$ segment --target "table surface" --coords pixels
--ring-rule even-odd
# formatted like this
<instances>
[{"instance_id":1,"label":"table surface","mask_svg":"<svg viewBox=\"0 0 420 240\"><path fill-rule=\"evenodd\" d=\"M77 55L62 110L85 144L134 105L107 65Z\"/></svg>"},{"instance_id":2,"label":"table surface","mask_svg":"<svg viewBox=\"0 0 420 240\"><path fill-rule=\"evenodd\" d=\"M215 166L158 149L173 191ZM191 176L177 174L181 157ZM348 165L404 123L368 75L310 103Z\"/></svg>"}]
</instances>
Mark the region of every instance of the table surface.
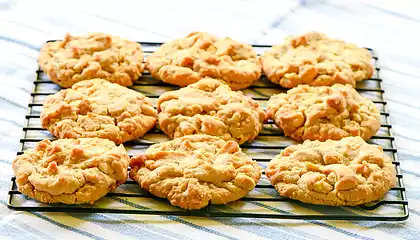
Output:
<instances>
[{"instance_id":1,"label":"table surface","mask_svg":"<svg viewBox=\"0 0 420 240\"><path fill-rule=\"evenodd\" d=\"M420 5L414 1L314 1L240 0L186 1L174 0L141 2L124 0L112 1L43 1L0 0L0 197L0 236L16 239L92 238L97 239L123 239L130 238L153 239L271 239L309 239L404 239L418 239L420 232L420 188L416 182L420 180L420 149L418 145L420 141L420 87L419 74L415 69L420 67L418 42L420 38ZM395 137L409 200L410 217L407 221L395 223L379 222L313 221L224 219L214 219L183 217L181 221L154 216L92 214L88 215L56 213L36 213L12 212L6 208L6 196L12 174L11 163L19 149L19 142L37 65L36 60L40 46L48 39L61 39L66 32L81 34L91 31L106 32L139 41L166 41L197 30L207 31L219 36L229 36L235 39L253 44L275 44L281 42L286 35L315 30L324 32L331 36L376 49L380 59L381 72Z\"/></svg>"}]
</instances>

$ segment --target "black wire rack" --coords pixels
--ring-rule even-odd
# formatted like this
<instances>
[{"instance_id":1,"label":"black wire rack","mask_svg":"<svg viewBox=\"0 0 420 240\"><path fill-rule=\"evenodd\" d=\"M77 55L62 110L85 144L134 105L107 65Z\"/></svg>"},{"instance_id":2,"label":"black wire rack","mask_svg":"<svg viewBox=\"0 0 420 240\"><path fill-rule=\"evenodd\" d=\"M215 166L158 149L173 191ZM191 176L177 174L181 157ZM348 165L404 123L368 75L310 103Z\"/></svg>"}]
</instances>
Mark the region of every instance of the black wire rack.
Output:
<instances>
[{"instance_id":1,"label":"black wire rack","mask_svg":"<svg viewBox=\"0 0 420 240\"><path fill-rule=\"evenodd\" d=\"M372 52L375 69L375 73L372 78L358 83L356 89L360 94L369 98L375 103L380 110L382 123L381 128L369 142L383 146L384 152L392 159L396 169L397 185L382 200L356 207L335 207L306 204L279 196L273 187L269 184L264 172L262 178L253 191L245 197L235 202L224 205L210 205L204 209L191 211L171 206L167 200L161 199L141 190L134 181L129 180L121 186L114 192L109 193L93 205L85 204L81 205L43 204L28 198L17 190L16 179L12 177L8 194L7 204L10 209L21 211L40 212L104 213L139 214L181 216L226 217L313 220L346 220L369 221L403 221L409 217L407 197L393 136L387 103L384 99L384 94L377 54L371 49L367 49ZM34 147L36 143L44 139L56 139L41 127L39 119L43 100L47 96L61 90L41 70L37 70L36 78L30 101L20 144L20 150L17 154L22 154L24 150ZM264 124L264 129L253 142L241 145L242 149L263 167L284 148L294 143L270 121ZM165 91L178 89L178 87L161 82L152 78L146 71L141 78L137 80L131 88L143 93L153 100L158 98L161 93ZM252 97L264 106L272 94L287 91L273 84L262 75L261 79L243 92ZM129 142L124 144L131 156L138 152L144 151L150 145L167 139L160 129L156 128L152 130L141 139ZM146 57L163 43L154 42L141 42ZM260 54L272 45L253 45L254 49Z\"/></svg>"}]
</instances>

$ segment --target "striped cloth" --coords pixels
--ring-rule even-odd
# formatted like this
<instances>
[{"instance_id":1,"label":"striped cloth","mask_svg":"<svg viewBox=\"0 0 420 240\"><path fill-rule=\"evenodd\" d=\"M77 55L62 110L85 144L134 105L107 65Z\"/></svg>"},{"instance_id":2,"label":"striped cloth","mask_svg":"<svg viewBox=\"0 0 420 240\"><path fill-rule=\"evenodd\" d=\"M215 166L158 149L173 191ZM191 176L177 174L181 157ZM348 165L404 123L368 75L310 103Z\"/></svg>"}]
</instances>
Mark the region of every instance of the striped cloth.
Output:
<instances>
[{"instance_id":1,"label":"striped cloth","mask_svg":"<svg viewBox=\"0 0 420 240\"><path fill-rule=\"evenodd\" d=\"M185 1L175 0L141 2L124 0L116 1L48 1L0 0L0 197L0 236L8 239L280 239L420 239L420 192L419 188L420 172L418 165L420 158L420 103L418 99L420 83L417 79L420 75L416 70L420 68L418 41L420 36L420 8L411 1L399 1L383 3L379 0L349 2L343 1L275 1L240 0L228 1L217 0L203 2L192 0ZM19 149L19 141L37 66L36 59L40 46L45 40L62 38L65 33L83 34L89 31L101 31L140 41L165 41L197 30L208 31L220 36L228 35L238 40L252 43L271 44L280 42L287 34L300 33L314 29L365 46L375 48L380 55L384 84L403 172L409 199L410 217L408 221L397 223L333 221L306 221L259 219L201 218L187 217L153 216L110 214L36 213L10 211L6 205L6 198L12 173L11 162ZM297 213L320 213L318 206L297 205L285 211ZM143 208L143 205L115 197L114 202L130 208ZM279 209L266 203L256 206L266 211L279 211ZM341 207L339 211L352 211Z\"/></svg>"}]
</instances>

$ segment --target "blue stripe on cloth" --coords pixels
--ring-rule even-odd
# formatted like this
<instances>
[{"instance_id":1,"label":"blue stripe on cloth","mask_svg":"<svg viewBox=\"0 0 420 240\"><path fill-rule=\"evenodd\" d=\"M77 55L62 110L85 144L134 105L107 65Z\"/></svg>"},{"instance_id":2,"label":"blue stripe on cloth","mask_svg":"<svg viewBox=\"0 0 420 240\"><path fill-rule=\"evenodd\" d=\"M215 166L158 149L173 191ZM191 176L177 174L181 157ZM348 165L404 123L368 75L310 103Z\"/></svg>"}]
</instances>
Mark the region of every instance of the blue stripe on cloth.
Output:
<instances>
[{"instance_id":1,"label":"blue stripe on cloth","mask_svg":"<svg viewBox=\"0 0 420 240\"><path fill-rule=\"evenodd\" d=\"M412 21L417 23L420 22L420 19L413 18L409 16L398 13L387 9L382 8L375 6L374 6L360 2L362 4L365 6L366 6L379 11L387 14L391 15L408 20Z\"/></svg>"},{"instance_id":2,"label":"blue stripe on cloth","mask_svg":"<svg viewBox=\"0 0 420 240\"><path fill-rule=\"evenodd\" d=\"M383 232L393 236L398 236L403 238L404 239L418 240L420 235L420 232L416 226L411 227L407 224L403 222L397 223L386 223L382 222L380 223L376 222L370 223L366 222L362 224L367 228L375 229L375 230Z\"/></svg>"},{"instance_id":3,"label":"blue stripe on cloth","mask_svg":"<svg viewBox=\"0 0 420 240\"><path fill-rule=\"evenodd\" d=\"M392 101L393 103L400 104L406 107L417 109L419 109L419 107L404 100L401 101L401 100L392 99ZM418 91L413 89L414 90L411 90L407 88L408 89L404 89L404 94L409 95L413 95L417 94ZM395 90L393 91L397 91L399 90Z\"/></svg>"},{"instance_id":4,"label":"blue stripe on cloth","mask_svg":"<svg viewBox=\"0 0 420 240\"><path fill-rule=\"evenodd\" d=\"M0 36L0 40L7 41L5 42L10 42L15 44L24 46L33 50L39 51L41 49L38 47L23 41L16 39L4 36Z\"/></svg>"},{"instance_id":5,"label":"blue stripe on cloth","mask_svg":"<svg viewBox=\"0 0 420 240\"><path fill-rule=\"evenodd\" d=\"M322 226L337 232L342 233L350 237L366 240L372 240L372 238L369 238L361 235L346 231L346 230L335 227L320 221L312 220L304 220L305 222L309 222L317 225ZM290 214L290 212L284 211L267 205L257 202L252 202L252 204L271 210L277 212L285 214Z\"/></svg>"},{"instance_id":6,"label":"blue stripe on cloth","mask_svg":"<svg viewBox=\"0 0 420 240\"><path fill-rule=\"evenodd\" d=\"M151 230L152 231L164 234L167 236L172 237L176 239L183 240L190 240L192 239L188 237L162 228L160 228L152 224L144 222L145 221L140 221L136 219L135 222L137 224L140 222L146 224L147 224L146 228ZM124 215L117 214L112 216L114 217L122 221L123 222L127 222L132 221L134 220L126 220Z\"/></svg>"},{"instance_id":7,"label":"blue stripe on cloth","mask_svg":"<svg viewBox=\"0 0 420 240\"><path fill-rule=\"evenodd\" d=\"M357 222L356 224L366 228L373 229L392 235L398 236L407 239L417 240L420 235L420 231L419 231L418 227L411 224L407 224L406 222L391 223L387 222L386 223L382 222ZM399 207L391 205L384 205L383 207L398 209ZM410 214L412 213L412 209L410 209Z\"/></svg>"},{"instance_id":8,"label":"blue stripe on cloth","mask_svg":"<svg viewBox=\"0 0 420 240\"><path fill-rule=\"evenodd\" d=\"M182 235L159 228L140 220L132 219L125 219L122 215L118 214L113 214L112 217L108 216L105 214L95 214L73 213L68 213L73 217L91 222L92 223L97 224L104 228L113 230L114 232L118 232L128 236L135 236L136 238L147 239L172 239L187 240L191 238L189 238ZM137 227L134 225L143 226L141 227ZM115 224L116 221L119 224Z\"/></svg>"},{"instance_id":9,"label":"blue stripe on cloth","mask_svg":"<svg viewBox=\"0 0 420 240\"><path fill-rule=\"evenodd\" d=\"M13 161L3 160L5 159L0 159L0 163L5 164L11 164L12 162Z\"/></svg>"},{"instance_id":10,"label":"blue stripe on cloth","mask_svg":"<svg viewBox=\"0 0 420 240\"><path fill-rule=\"evenodd\" d=\"M384 70L387 71L393 72L399 74L415 78L420 78L420 75L414 75L414 73L411 73L399 71L395 69L386 67L385 66L381 66L381 70L384 71Z\"/></svg>"},{"instance_id":11,"label":"blue stripe on cloth","mask_svg":"<svg viewBox=\"0 0 420 240\"><path fill-rule=\"evenodd\" d=\"M96 236L88 232L72 227L66 225L58 222L48 217L36 212L29 212L29 213L38 217L44 220L57 226L73 232L81 234L81 235L95 239L103 239L103 238ZM7 205L6 201L2 200L0 200L0 203L6 205Z\"/></svg>"},{"instance_id":12,"label":"blue stripe on cloth","mask_svg":"<svg viewBox=\"0 0 420 240\"><path fill-rule=\"evenodd\" d=\"M407 231L397 231L393 230L394 226L398 226L400 229L399 222L398 224L388 223L368 222L360 221L353 221L350 223L352 223L361 227L368 228L375 228L376 230L384 232L391 235L395 235L400 236L404 238L407 238ZM341 213L346 215L353 214L355 214L354 213L338 207L336 208L326 208L322 206L318 205L313 205L297 202L296 204L321 213L324 214L339 214ZM399 207L391 205L386 205L382 207L391 207L397 209L401 209L401 207ZM363 211L364 214L369 215L375 215L371 212L369 211ZM415 230L413 231L417 232L416 236L420 235L420 231ZM393 194L392 190L390 193ZM410 211L411 213L411 208Z\"/></svg>"},{"instance_id":13,"label":"blue stripe on cloth","mask_svg":"<svg viewBox=\"0 0 420 240\"><path fill-rule=\"evenodd\" d=\"M184 239L186 240L190 238L180 235L176 233L173 233L163 229L159 229L150 224L146 226L148 227L146 228L151 229L156 232L161 233L164 235L171 236L174 238L179 239ZM62 224L51 219L43 215L36 213L31 212L36 216L44 219L47 221L64 228L68 230L69 230L76 229ZM130 228L124 227L129 225L120 224L114 226L120 226L118 227L124 226L122 228L120 232L124 234L131 233L133 232L133 227ZM9 188L9 181L5 181L5 179L0 179L0 189L4 188L5 187ZM87 220L88 216L80 216L84 214L79 214L79 215L75 213L71 214L68 214L76 218L83 220ZM110 229L116 230L116 228L114 229L112 224L107 225L105 221L98 221L99 225L105 223L105 228ZM89 219L89 221L95 220L95 219L99 219L107 218L107 217L103 215L101 217L97 217L101 214L93 214L98 216L94 217L93 218L93 219ZM90 233L80 230L80 232L78 231L74 231L83 235L88 236L86 234L90 234ZM0 199L0 203L7 205L6 201ZM91 235L98 239L102 239L93 235ZM115 215L112 217L117 217L120 215ZM11 163L7 162L5 163L9 164ZM140 221L136 221L137 224ZM120 220L118 221L125 222L121 220ZM153 236L154 235L150 235L149 237ZM143 232L139 232L137 233L141 233ZM122 219L121 217L118 218ZM149 239L151 238L146 238Z\"/></svg>"},{"instance_id":14,"label":"blue stripe on cloth","mask_svg":"<svg viewBox=\"0 0 420 240\"><path fill-rule=\"evenodd\" d=\"M419 160L420 155L414 155L406 152L404 153L400 151L398 154L398 155L400 159L404 159L415 160L413 161ZM402 166L404 166L403 164Z\"/></svg>"},{"instance_id":15,"label":"blue stripe on cloth","mask_svg":"<svg viewBox=\"0 0 420 240\"><path fill-rule=\"evenodd\" d=\"M25 231L27 231L33 234L43 240L52 239L53 239L52 237L47 235L40 230L32 227L25 223L21 222L17 220L15 220L12 225L17 226ZM28 239L27 237L26 239Z\"/></svg>"},{"instance_id":16,"label":"blue stripe on cloth","mask_svg":"<svg viewBox=\"0 0 420 240\"><path fill-rule=\"evenodd\" d=\"M72 227L66 225L56 221L48 217L36 212L29 212L29 213L38 217L57 226L70 231L81 234L82 235L95 239L103 239L88 232ZM0 203L6 205L7 205L7 202L5 201L0 199Z\"/></svg>"},{"instance_id":17,"label":"blue stripe on cloth","mask_svg":"<svg viewBox=\"0 0 420 240\"><path fill-rule=\"evenodd\" d=\"M62 228L73 232L78 233L85 236L95 239L104 239L90 233L86 231L75 228L61 223L54 220L39 213L35 212L29 212L32 214L55 225Z\"/></svg>"},{"instance_id":18,"label":"blue stripe on cloth","mask_svg":"<svg viewBox=\"0 0 420 240\"><path fill-rule=\"evenodd\" d=\"M1 117L0 116L0 121L8 122L13 124L14 125L18 127L22 127L22 123L21 125L19 122L12 120Z\"/></svg>"},{"instance_id":19,"label":"blue stripe on cloth","mask_svg":"<svg viewBox=\"0 0 420 240\"><path fill-rule=\"evenodd\" d=\"M2 238L5 237L6 239L21 240L34 239L35 237L34 235L26 234L21 229L17 228L10 224L4 223L6 224L0 224L0 233ZM37 238L40 239L42 238Z\"/></svg>"},{"instance_id":20,"label":"blue stripe on cloth","mask_svg":"<svg viewBox=\"0 0 420 240\"><path fill-rule=\"evenodd\" d=\"M1 64L0 71L1 69L1 74L4 75L16 76L16 72L19 70L21 70L21 68L15 65L7 65L3 64L2 66Z\"/></svg>"},{"instance_id":21,"label":"blue stripe on cloth","mask_svg":"<svg viewBox=\"0 0 420 240\"><path fill-rule=\"evenodd\" d=\"M240 229L245 231L254 233L256 235L269 239L277 239L280 234L284 240L296 240L298 235L304 239L320 239L319 236L309 234L303 231L296 230L288 227L283 224L276 222L270 221L263 219L257 219L235 218L209 218L222 223L229 226ZM225 205L216 207L224 212L243 212L239 210L234 210Z\"/></svg>"},{"instance_id":22,"label":"blue stripe on cloth","mask_svg":"<svg viewBox=\"0 0 420 240\"><path fill-rule=\"evenodd\" d=\"M155 34L155 35L164 37L169 40L170 39L174 38L173 37L157 32L142 28L137 25L128 24L117 20L118 19L113 19L103 16L91 13L87 13L78 9L78 11L89 16L99 18L99 19L114 23L115 23L128 27L136 29L149 33Z\"/></svg>"},{"instance_id":23,"label":"blue stripe on cloth","mask_svg":"<svg viewBox=\"0 0 420 240\"><path fill-rule=\"evenodd\" d=\"M16 107L23 109L27 109L27 106L23 105L21 105L18 103L12 101L4 97L0 96L0 100L2 100Z\"/></svg>"},{"instance_id":24,"label":"blue stripe on cloth","mask_svg":"<svg viewBox=\"0 0 420 240\"><path fill-rule=\"evenodd\" d=\"M412 175L416 177L419 177L420 179L420 173L415 172L402 168L401 169L403 173L403 174L407 174Z\"/></svg>"},{"instance_id":25,"label":"blue stripe on cloth","mask_svg":"<svg viewBox=\"0 0 420 240\"><path fill-rule=\"evenodd\" d=\"M278 28L287 18L290 14L295 12L296 9L290 9L289 12L288 12L283 15L282 15L278 18L272 22L270 23L270 27L273 28Z\"/></svg>"},{"instance_id":26,"label":"blue stripe on cloth","mask_svg":"<svg viewBox=\"0 0 420 240\"><path fill-rule=\"evenodd\" d=\"M45 29L38 28L36 25L28 25L21 22L14 21L7 19L0 19L0 21L1 21L13 24L27 28L32 29L30 30L35 30L39 32L41 32L46 34L50 34L50 32L45 31Z\"/></svg>"},{"instance_id":27,"label":"blue stripe on cloth","mask_svg":"<svg viewBox=\"0 0 420 240\"><path fill-rule=\"evenodd\" d=\"M198 225L192 223L182 219L180 217L174 216L162 216L160 217L164 218L177 222L181 223L188 226L196 229L202 231L230 239L237 239L237 238L230 236L212 229L211 229ZM127 200L115 197L109 197L117 201L138 209L151 210L151 208L148 208L138 204L128 201Z\"/></svg>"},{"instance_id":28,"label":"blue stripe on cloth","mask_svg":"<svg viewBox=\"0 0 420 240\"><path fill-rule=\"evenodd\" d=\"M419 141L419 140L412 137L406 136L408 135L393 132L393 135L398 137L399 138L403 138L407 140L413 141L414 142ZM415 127L414 123L412 126L415 128ZM401 155L401 153L398 154Z\"/></svg>"}]
</instances>

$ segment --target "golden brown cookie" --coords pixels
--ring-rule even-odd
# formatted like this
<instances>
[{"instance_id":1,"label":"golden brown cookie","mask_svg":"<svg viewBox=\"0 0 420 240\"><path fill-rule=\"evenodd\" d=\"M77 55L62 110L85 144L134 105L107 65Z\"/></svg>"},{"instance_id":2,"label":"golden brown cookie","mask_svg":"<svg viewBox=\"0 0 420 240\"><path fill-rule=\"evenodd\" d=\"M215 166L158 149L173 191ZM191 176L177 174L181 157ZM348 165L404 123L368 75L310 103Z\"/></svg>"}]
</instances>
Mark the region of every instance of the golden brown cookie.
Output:
<instances>
[{"instance_id":1,"label":"golden brown cookie","mask_svg":"<svg viewBox=\"0 0 420 240\"><path fill-rule=\"evenodd\" d=\"M285 88L292 88L301 84L306 84L312 86L331 86L336 83L356 85L356 81L360 81L372 77L373 71L373 67L371 62L372 58L368 50L343 41L330 38L323 34L315 32L310 32L305 34L286 38L283 44L274 46L261 57L262 66L265 74L272 82L280 85Z\"/></svg>"},{"instance_id":2,"label":"golden brown cookie","mask_svg":"<svg viewBox=\"0 0 420 240\"><path fill-rule=\"evenodd\" d=\"M240 144L251 141L256 137L261 130L265 115L263 109L252 98L245 96L241 91L232 91L229 86L219 80L209 78L205 78L195 83L175 91L167 92L160 96L157 103L158 115L158 119L160 127L169 137L174 138L192 134L206 134L219 137L225 140L235 140Z\"/></svg>"},{"instance_id":3,"label":"golden brown cookie","mask_svg":"<svg viewBox=\"0 0 420 240\"><path fill-rule=\"evenodd\" d=\"M284 150L269 163L265 173L280 195L304 202L316 204L338 206L354 206L378 200L396 184L396 172L395 167L390 160L384 153L381 146L377 145L367 144L361 137L347 137L338 141L328 140L325 142L307 140L303 144L290 146Z\"/></svg>"},{"instance_id":4,"label":"golden brown cookie","mask_svg":"<svg viewBox=\"0 0 420 240\"><path fill-rule=\"evenodd\" d=\"M62 90L55 94L47 97L43 105L43 110L41 114L41 121L42 127L46 128L55 136L59 138L69 138L96 137L108 139L115 142L117 144L142 137L146 132L154 127L157 119L157 113L144 95L128 88L107 81L102 79L93 79L76 83L72 88Z\"/></svg>"},{"instance_id":5,"label":"golden brown cookie","mask_svg":"<svg viewBox=\"0 0 420 240\"><path fill-rule=\"evenodd\" d=\"M80 81L97 78L105 79L110 82L119 84L123 86L129 86L140 77L144 69L143 60L143 52L140 44L114 36L102 33L90 33L86 36L74 36L67 34L63 41L58 41L46 43L41 49L38 61L41 68L49 77L54 82L63 87L67 88Z\"/></svg>"},{"instance_id":6,"label":"golden brown cookie","mask_svg":"<svg viewBox=\"0 0 420 240\"><path fill-rule=\"evenodd\" d=\"M44 140L38 143L34 149L28 150L14 160L12 165L19 191L28 196L44 203L59 203L72 204L93 203L126 181L128 173L127 170L129 162L129 158L123 146L117 146L109 140L96 138L81 138L79 139L60 139L52 142L48 140Z\"/></svg>"},{"instance_id":7,"label":"golden brown cookie","mask_svg":"<svg viewBox=\"0 0 420 240\"><path fill-rule=\"evenodd\" d=\"M361 96L349 85L336 84L331 87L324 86L320 87L311 87L307 85L300 85L290 90L285 93L272 96L268 102L267 111L267 117L274 120L275 124L284 131L285 136L288 136L298 141L302 141L307 139L324 141L328 139L338 140L344 137L353 136L360 136L366 141L372 137L380 128L380 113L373 102Z\"/></svg>"},{"instance_id":8,"label":"golden brown cookie","mask_svg":"<svg viewBox=\"0 0 420 240\"><path fill-rule=\"evenodd\" d=\"M153 145L143 154L138 155L132 158L130 162L131 169L130 174L130 178L137 182L142 188L159 197L168 199L172 205L187 209L199 209L211 204L224 204L242 198L255 187L261 175L261 170L258 164L242 152L238 144L233 141L225 141L213 136L205 135L190 135L166 142Z\"/></svg>"},{"instance_id":9,"label":"golden brown cookie","mask_svg":"<svg viewBox=\"0 0 420 240\"><path fill-rule=\"evenodd\" d=\"M249 86L259 78L261 74L261 65L254 50L251 45L240 43L229 38L219 39L209 33L199 32L194 32L182 38L170 41L164 44L146 59L146 68L151 72L152 76L165 82L183 87L198 81L203 77L210 77L225 80L233 90L245 88Z\"/></svg>"}]
</instances>

